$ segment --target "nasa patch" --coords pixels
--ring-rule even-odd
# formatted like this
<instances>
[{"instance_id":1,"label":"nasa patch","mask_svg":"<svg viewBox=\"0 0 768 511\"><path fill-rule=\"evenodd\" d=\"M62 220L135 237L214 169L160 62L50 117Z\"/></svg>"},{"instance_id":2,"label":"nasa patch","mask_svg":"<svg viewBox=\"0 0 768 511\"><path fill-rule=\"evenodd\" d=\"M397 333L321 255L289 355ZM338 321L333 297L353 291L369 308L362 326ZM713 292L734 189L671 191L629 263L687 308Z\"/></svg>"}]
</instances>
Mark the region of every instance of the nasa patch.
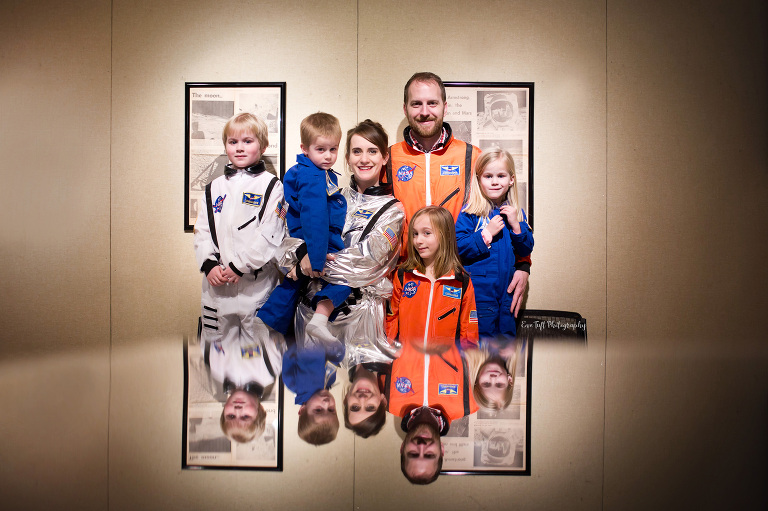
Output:
<instances>
[{"instance_id":1,"label":"nasa patch","mask_svg":"<svg viewBox=\"0 0 768 511\"><path fill-rule=\"evenodd\" d=\"M442 383L438 385L438 395L458 395L458 384L442 384Z\"/></svg>"},{"instance_id":2,"label":"nasa patch","mask_svg":"<svg viewBox=\"0 0 768 511\"><path fill-rule=\"evenodd\" d=\"M445 285L447 286L443 286L442 295L449 298L461 299L461 288L457 287L449 286Z\"/></svg>"},{"instance_id":3,"label":"nasa patch","mask_svg":"<svg viewBox=\"0 0 768 511\"><path fill-rule=\"evenodd\" d=\"M457 165L440 165L440 176L458 176L460 173L460 167Z\"/></svg>"},{"instance_id":4,"label":"nasa patch","mask_svg":"<svg viewBox=\"0 0 768 511\"><path fill-rule=\"evenodd\" d=\"M397 169L397 177L399 181L408 181L412 179L413 175L413 167L408 166L404 165Z\"/></svg>"},{"instance_id":5,"label":"nasa patch","mask_svg":"<svg viewBox=\"0 0 768 511\"><path fill-rule=\"evenodd\" d=\"M262 195L257 194L248 192L244 192L242 198L242 203L248 205L256 207L260 207L262 200Z\"/></svg>"},{"instance_id":6,"label":"nasa patch","mask_svg":"<svg viewBox=\"0 0 768 511\"><path fill-rule=\"evenodd\" d=\"M223 207L223 203L226 197L226 195L222 196L219 196L214 203L212 207L215 214L216 213L221 213Z\"/></svg>"},{"instance_id":7,"label":"nasa patch","mask_svg":"<svg viewBox=\"0 0 768 511\"><path fill-rule=\"evenodd\" d=\"M407 298L411 298L415 295L417 291L418 285L416 282L410 282L406 283L403 289L403 295Z\"/></svg>"},{"instance_id":8,"label":"nasa patch","mask_svg":"<svg viewBox=\"0 0 768 511\"><path fill-rule=\"evenodd\" d=\"M399 377L396 379L395 386L397 391L403 394L413 393L412 384L408 378L404 377Z\"/></svg>"}]
</instances>

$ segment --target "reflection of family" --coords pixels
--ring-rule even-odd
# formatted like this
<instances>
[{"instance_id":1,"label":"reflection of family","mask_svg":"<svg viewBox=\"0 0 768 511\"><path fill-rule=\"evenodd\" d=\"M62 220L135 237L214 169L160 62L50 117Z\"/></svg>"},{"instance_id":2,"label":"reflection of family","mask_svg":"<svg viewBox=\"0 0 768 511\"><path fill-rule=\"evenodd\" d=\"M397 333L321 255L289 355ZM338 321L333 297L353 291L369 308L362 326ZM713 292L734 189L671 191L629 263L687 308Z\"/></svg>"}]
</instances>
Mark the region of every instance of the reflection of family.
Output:
<instances>
[{"instance_id":1,"label":"reflection of family","mask_svg":"<svg viewBox=\"0 0 768 511\"><path fill-rule=\"evenodd\" d=\"M416 73L404 87L404 112L408 122L403 141L388 148L388 135L378 123L366 119L347 132L345 157L351 173L350 185L340 190L334 170L342 135L337 118L325 113L312 114L301 122L301 153L282 183L265 171L261 156L268 145L266 124L251 113L237 114L225 124L223 138L229 162L226 173L209 184L195 227L195 251L203 278L201 346L213 377L226 385L231 393L222 413L222 430L232 441L250 441L264 429L260 393L282 373L300 408L299 437L317 446L335 439L339 425L335 401L329 391L338 365L349 369L351 383L343 398L344 425L363 438L379 433L389 412L401 418L406 437L400 449L403 472L411 482L426 484L438 476L444 455L440 439L453 421L483 408L504 408L510 404L514 379L515 348L498 349L499 338L514 346L515 322L527 284L533 238L517 198L513 158L504 150L481 151L452 136L451 127L443 122L446 106L443 82L433 73ZM280 270L287 275L278 285Z\"/></svg>"}]
</instances>

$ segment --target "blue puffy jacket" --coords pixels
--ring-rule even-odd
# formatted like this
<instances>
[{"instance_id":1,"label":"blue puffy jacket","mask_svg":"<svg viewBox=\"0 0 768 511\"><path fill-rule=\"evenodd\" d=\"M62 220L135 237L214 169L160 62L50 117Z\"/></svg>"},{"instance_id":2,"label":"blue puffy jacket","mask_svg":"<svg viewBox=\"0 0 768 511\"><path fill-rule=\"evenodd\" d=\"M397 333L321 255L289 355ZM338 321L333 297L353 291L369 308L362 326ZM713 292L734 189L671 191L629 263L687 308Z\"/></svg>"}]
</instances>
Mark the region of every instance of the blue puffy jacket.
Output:
<instances>
[{"instance_id":1,"label":"blue puffy jacket","mask_svg":"<svg viewBox=\"0 0 768 511\"><path fill-rule=\"evenodd\" d=\"M516 332L515 319L510 310L513 296L506 291L515 271L515 258L530 255L534 244L533 236L527 222L520 222L521 234L515 234L507 224L493 239L490 248L483 242L481 231L493 217L500 214L499 207L494 207L487 217L481 218L476 215L461 212L456 223L456 234L459 253L463 265L470 275L474 286L480 337L489 336L501 333L515 336Z\"/></svg>"}]
</instances>

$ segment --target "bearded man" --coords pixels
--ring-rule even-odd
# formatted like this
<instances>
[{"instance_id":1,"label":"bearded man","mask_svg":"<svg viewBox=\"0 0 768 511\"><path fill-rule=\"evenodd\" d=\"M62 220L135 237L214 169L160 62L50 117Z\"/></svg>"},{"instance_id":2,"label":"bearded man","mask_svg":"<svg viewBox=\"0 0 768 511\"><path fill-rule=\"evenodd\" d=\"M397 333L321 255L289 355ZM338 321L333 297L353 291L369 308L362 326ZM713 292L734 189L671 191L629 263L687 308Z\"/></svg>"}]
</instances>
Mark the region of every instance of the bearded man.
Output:
<instances>
[{"instance_id":1,"label":"bearded man","mask_svg":"<svg viewBox=\"0 0 768 511\"><path fill-rule=\"evenodd\" d=\"M402 235L407 236L409 221L418 210L428 205L437 205L446 208L456 221L463 206L467 201L476 161L481 149L453 137L450 125L443 121L447 105L445 87L440 77L430 72L420 72L414 74L405 85L403 110L409 124L403 132L403 141L390 147L390 156L381 177L382 183L392 183L394 196L404 205L405 217ZM507 291L513 294L512 311L516 317L521 306L530 271L530 255L516 260L514 274ZM403 242L402 257L407 243Z\"/></svg>"}]
</instances>

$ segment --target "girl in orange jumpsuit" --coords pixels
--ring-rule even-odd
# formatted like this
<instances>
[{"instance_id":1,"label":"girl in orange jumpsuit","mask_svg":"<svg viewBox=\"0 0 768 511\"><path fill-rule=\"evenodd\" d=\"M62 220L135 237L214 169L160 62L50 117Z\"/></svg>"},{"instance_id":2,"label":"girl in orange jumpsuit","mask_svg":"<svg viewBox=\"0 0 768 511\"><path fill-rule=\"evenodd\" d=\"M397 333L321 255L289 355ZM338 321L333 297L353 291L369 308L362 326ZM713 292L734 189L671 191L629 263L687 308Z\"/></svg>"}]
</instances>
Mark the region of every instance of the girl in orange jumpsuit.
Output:
<instances>
[{"instance_id":1,"label":"girl in orange jumpsuit","mask_svg":"<svg viewBox=\"0 0 768 511\"><path fill-rule=\"evenodd\" d=\"M430 406L442 409L449 421L476 411L477 407L468 384L468 373L460 349L477 347L478 329L473 287L468 274L463 269L458 258L453 217L446 209L435 206L429 206L418 211L410 222L407 247L408 257L397 272L386 325L389 341L399 340L403 347L399 358L393 362L387 389L390 412L401 417L413 406Z\"/></svg>"}]
</instances>

